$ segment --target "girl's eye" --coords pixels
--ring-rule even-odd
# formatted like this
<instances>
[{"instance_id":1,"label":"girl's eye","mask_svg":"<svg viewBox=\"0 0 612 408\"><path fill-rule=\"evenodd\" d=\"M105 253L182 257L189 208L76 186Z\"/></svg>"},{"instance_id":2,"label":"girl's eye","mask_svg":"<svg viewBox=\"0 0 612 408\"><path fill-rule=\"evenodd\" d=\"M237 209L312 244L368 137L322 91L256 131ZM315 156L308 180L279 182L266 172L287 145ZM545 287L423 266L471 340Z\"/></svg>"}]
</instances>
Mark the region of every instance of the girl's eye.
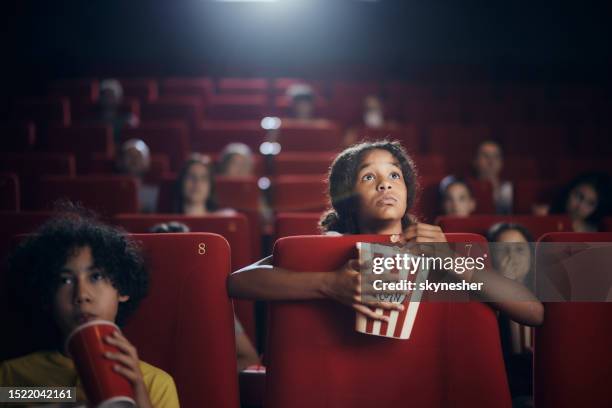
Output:
<instances>
[{"instance_id":1,"label":"girl's eye","mask_svg":"<svg viewBox=\"0 0 612 408\"><path fill-rule=\"evenodd\" d=\"M72 277L66 276L61 276L59 279L59 281L61 285L65 285L72 284L73 280L72 281Z\"/></svg>"},{"instance_id":2,"label":"girl's eye","mask_svg":"<svg viewBox=\"0 0 612 408\"><path fill-rule=\"evenodd\" d=\"M374 175L372 174L367 174L362 177L363 182L364 181L369 181L374 180Z\"/></svg>"},{"instance_id":3,"label":"girl's eye","mask_svg":"<svg viewBox=\"0 0 612 408\"><path fill-rule=\"evenodd\" d=\"M401 175L399 173L395 172L391 173L390 177L393 179L401 179Z\"/></svg>"}]
</instances>

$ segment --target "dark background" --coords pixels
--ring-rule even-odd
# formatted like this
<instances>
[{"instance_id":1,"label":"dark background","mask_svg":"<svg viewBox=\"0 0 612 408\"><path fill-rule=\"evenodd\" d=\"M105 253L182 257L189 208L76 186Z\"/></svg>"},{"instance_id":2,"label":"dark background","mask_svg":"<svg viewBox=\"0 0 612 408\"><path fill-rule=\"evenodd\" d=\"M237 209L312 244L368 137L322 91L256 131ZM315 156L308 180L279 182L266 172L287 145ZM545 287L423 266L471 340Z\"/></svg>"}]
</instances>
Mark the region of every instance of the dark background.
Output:
<instances>
[{"instance_id":1,"label":"dark background","mask_svg":"<svg viewBox=\"0 0 612 408\"><path fill-rule=\"evenodd\" d=\"M372 77L422 79L503 79L561 81L606 81L610 71L612 26L607 3L564 2L417 1L283 0L272 3L227 3L201 0L140 1L16 2L9 9L5 38L12 55L5 67L13 77L42 81L62 77L111 75L124 76L208 75L335 77Z\"/></svg>"}]
</instances>

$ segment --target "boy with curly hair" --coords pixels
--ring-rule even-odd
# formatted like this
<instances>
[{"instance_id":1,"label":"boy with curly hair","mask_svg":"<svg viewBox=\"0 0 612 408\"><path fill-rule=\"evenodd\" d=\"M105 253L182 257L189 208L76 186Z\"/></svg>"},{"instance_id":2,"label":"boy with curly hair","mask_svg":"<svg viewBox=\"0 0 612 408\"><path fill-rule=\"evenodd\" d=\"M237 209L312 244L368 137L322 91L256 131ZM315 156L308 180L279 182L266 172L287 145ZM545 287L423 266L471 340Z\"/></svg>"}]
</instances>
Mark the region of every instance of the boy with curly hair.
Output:
<instances>
[{"instance_id":1,"label":"boy with curly hair","mask_svg":"<svg viewBox=\"0 0 612 408\"><path fill-rule=\"evenodd\" d=\"M0 387L14 387L70 386L77 388L77 401L87 401L72 360L63 353L61 345L70 332L78 326L90 320L101 319L115 322L120 326L146 295L148 287L148 276L139 248L122 232L99 222L82 211L73 208L47 222L35 233L24 240L9 259L9 272L20 280L29 301L33 303L33 313L37 318L54 322L52 331L44 333L44 337L51 340L45 349L22 357L3 362L0 366ZM162 370L139 360L136 348L118 331L104 340L117 347L119 352L105 354L106 358L114 361L114 370L129 380L133 387L138 407L179 407L177 391L172 377Z\"/></svg>"}]
</instances>

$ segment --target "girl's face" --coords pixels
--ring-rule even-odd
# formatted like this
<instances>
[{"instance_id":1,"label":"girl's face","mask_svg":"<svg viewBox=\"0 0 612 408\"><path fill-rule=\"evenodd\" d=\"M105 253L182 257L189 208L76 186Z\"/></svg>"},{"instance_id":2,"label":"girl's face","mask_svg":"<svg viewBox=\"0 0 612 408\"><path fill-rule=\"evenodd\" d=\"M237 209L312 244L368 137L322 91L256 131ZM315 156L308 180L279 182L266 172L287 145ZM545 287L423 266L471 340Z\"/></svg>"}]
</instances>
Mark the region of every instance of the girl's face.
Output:
<instances>
[{"instance_id":1,"label":"girl's face","mask_svg":"<svg viewBox=\"0 0 612 408\"><path fill-rule=\"evenodd\" d=\"M461 217L467 217L475 210L475 202L466 186L462 183L453 183L447 187L444 197L443 206L445 214Z\"/></svg>"},{"instance_id":2,"label":"girl's face","mask_svg":"<svg viewBox=\"0 0 612 408\"><path fill-rule=\"evenodd\" d=\"M598 196L596 191L590 184L580 184L571 190L566 206L566 210L572 219L586 220L596 210L598 203Z\"/></svg>"},{"instance_id":3,"label":"girl's face","mask_svg":"<svg viewBox=\"0 0 612 408\"><path fill-rule=\"evenodd\" d=\"M358 170L356 183L354 191L358 195L359 209L359 222L363 229L368 229L372 227L394 223L399 223L401 232L401 221L407 210L407 189L399 162L390 152L380 149L374 149L365 154Z\"/></svg>"},{"instance_id":4,"label":"girl's face","mask_svg":"<svg viewBox=\"0 0 612 408\"><path fill-rule=\"evenodd\" d=\"M208 167L199 163L195 163L190 166L186 173L183 183L183 196L185 204L196 205L200 205L205 206L207 200L210 194L210 175Z\"/></svg>"},{"instance_id":5,"label":"girl's face","mask_svg":"<svg viewBox=\"0 0 612 408\"><path fill-rule=\"evenodd\" d=\"M505 245L502 244L494 245L494 258L496 266L504 276L522 283L529 272L531 263L531 253L529 245L527 241L521 232L512 228L501 233L497 239L497 243L505 243Z\"/></svg>"}]
</instances>

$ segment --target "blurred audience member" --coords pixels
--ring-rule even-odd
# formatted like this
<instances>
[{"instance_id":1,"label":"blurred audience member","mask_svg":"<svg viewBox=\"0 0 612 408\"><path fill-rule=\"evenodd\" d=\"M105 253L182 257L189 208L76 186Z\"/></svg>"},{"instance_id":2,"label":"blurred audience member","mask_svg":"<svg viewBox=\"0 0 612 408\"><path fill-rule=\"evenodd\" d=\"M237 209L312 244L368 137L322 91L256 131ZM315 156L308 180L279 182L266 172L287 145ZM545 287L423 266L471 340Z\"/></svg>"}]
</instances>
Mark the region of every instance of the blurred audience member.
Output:
<instances>
[{"instance_id":1,"label":"blurred audience member","mask_svg":"<svg viewBox=\"0 0 612 408\"><path fill-rule=\"evenodd\" d=\"M208 156L199 154L193 154L186 162L180 172L175 186L174 211L181 214L190 215L225 214L232 214L236 211L229 209L219 209L215 200L214 189L214 180L211 160Z\"/></svg>"},{"instance_id":2,"label":"blurred audience member","mask_svg":"<svg viewBox=\"0 0 612 408\"><path fill-rule=\"evenodd\" d=\"M507 278L521 283L533 290L535 284L534 279L534 262L533 239L531 234L523 225L508 223L499 223L492 226L487 233L492 255L493 267ZM533 347L532 330L528 327L515 322L500 314L499 319L500 335L508 378L513 401L513 407L533 407L532 369L533 359Z\"/></svg>"},{"instance_id":3,"label":"blurred audience member","mask_svg":"<svg viewBox=\"0 0 612 408\"><path fill-rule=\"evenodd\" d=\"M304 121L309 121L315 119L315 108L314 99L315 97L314 92L311 86L304 84L294 84L287 88L286 94L291 99L291 115L296 119Z\"/></svg>"},{"instance_id":4,"label":"blurred audience member","mask_svg":"<svg viewBox=\"0 0 612 408\"><path fill-rule=\"evenodd\" d=\"M143 212L155 212L157 207L157 201L159 193L159 189L157 186L146 184L143 180L144 175L148 172L151 162L150 151L145 142L139 139L130 139L122 144L117 155L117 162L116 166L120 173L133 176L137 180L140 209Z\"/></svg>"},{"instance_id":5,"label":"blurred audience member","mask_svg":"<svg viewBox=\"0 0 612 408\"><path fill-rule=\"evenodd\" d=\"M161 223L155 225L148 230L152 233L183 233L190 232L189 228L186 224L176 221L171 221L167 222Z\"/></svg>"},{"instance_id":6,"label":"blurred audience member","mask_svg":"<svg viewBox=\"0 0 612 408\"><path fill-rule=\"evenodd\" d=\"M254 159L252 151L248 145L241 143L229 143L222 151L219 159L218 170L218 174L226 176L252 176L254 171Z\"/></svg>"},{"instance_id":7,"label":"blurred audience member","mask_svg":"<svg viewBox=\"0 0 612 408\"><path fill-rule=\"evenodd\" d=\"M377 129L381 128L386 125L385 119L383 102L379 96L373 95L369 95L364 98L364 104L363 121L364 125L368 128Z\"/></svg>"},{"instance_id":8,"label":"blurred audience member","mask_svg":"<svg viewBox=\"0 0 612 408\"><path fill-rule=\"evenodd\" d=\"M134 127L139 125L139 119L132 113L121 111L121 106L123 99L123 89L120 82L116 79L105 79L100 82L99 92L98 113L98 120L113 127L115 142L119 142L121 138L120 135L121 131L125 126Z\"/></svg>"},{"instance_id":9,"label":"blurred audience member","mask_svg":"<svg viewBox=\"0 0 612 408\"><path fill-rule=\"evenodd\" d=\"M578 232L593 232L598 231L603 217L610 214L610 195L611 185L609 176L602 173L588 173L580 176L573 180L563 191L560 199L555 202L551 208L551 213L566 214L571 218L573 231Z\"/></svg>"},{"instance_id":10,"label":"blurred audience member","mask_svg":"<svg viewBox=\"0 0 612 408\"><path fill-rule=\"evenodd\" d=\"M508 214L512 212L513 188L511 181L502 181L500 178L503 165L503 158L501 146L496 141L484 141L478 147L474 161L474 168L478 179L490 182L493 188L493 200L495 205L496 213L501 214Z\"/></svg>"},{"instance_id":11,"label":"blurred audience member","mask_svg":"<svg viewBox=\"0 0 612 408\"><path fill-rule=\"evenodd\" d=\"M492 260L494 268L508 278L521 283L532 289L534 285L533 278L533 262L532 249L530 243L534 241L530 232L526 228L519 224L505 223L499 223L492 226L489 230L487 235L490 242L495 243L512 243L509 245L494 246L492 253Z\"/></svg>"},{"instance_id":12,"label":"blurred audience member","mask_svg":"<svg viewBox=\"0 0 612 408\"><path fill-rule=\"evenodd\" d=\"M451 175L444 178L440 183L439 190L441 198L441 205L444 215L448 215L460 217L466 217L470 215L475 211L476 203L472 192L468 184L463 180Z\"/></svg>"}]
</instances>

